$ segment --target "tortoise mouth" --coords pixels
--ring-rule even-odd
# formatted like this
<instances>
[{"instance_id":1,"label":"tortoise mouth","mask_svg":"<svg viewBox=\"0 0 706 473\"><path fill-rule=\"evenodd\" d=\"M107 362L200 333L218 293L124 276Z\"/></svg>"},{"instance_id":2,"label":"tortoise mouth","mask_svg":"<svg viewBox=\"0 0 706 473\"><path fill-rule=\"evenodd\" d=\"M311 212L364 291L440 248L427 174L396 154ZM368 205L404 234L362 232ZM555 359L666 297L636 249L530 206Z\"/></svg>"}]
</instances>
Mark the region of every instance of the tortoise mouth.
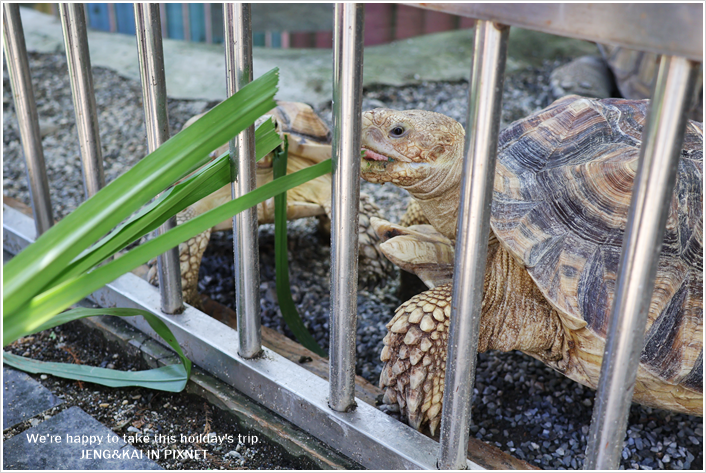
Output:
<instances>
[{"instance_id":1,"label":"tortoise mouth","mask_svg":"<svg viewBox=\"0 0 706 473\"><path fill-rule=\"evenodd\" d=\"M361 151L362 160L369 161L392 162L396 161L392 158L381 154L366 148L362 148Z\"/></svg>"}]
</instances>

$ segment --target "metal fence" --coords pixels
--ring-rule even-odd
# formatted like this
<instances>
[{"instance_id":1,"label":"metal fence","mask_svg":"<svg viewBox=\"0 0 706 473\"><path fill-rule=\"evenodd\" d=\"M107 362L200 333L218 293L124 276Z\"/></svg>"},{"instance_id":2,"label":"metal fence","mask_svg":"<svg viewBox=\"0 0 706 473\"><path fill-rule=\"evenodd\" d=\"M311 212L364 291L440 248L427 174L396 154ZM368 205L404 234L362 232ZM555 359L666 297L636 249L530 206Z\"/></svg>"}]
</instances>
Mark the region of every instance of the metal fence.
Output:
<instances>
[{"instance_id":1,"label":"metal fence","mask_svg":"<svg viewBox=\"0 0 706 473\"><path fill-rule=\"evenodd\" d=\"M141 308L155 313L172 329L190 360L364 466L379 469L420 468L480 468L466 458L483 279L504 70L510 25L662 54L643 141L624 244L614 308L589 439L586 468L617 468L657 264L655 253L661 242L675 176L663 170L676 168L692 86L703 54L702 4L421 4L417 6L477 19L469 92L468 126L459 219L450 333L440 444L354 398L356 303L357 249L357 227L364 11L361 4L336 4L334 14L334 106L330 384L260 345L256 232L253 213L242 213L234 222L238 300L238 332L224 326L189 306L180 315L170 315L160 309L179 306L178 266L162 265L160 278L173 277L172 294L158 298L153 287L129 273L91 296L99 305ZM34 221L6 208L4 223L5 249L16 254L53 223L37 117L18 5L4 4L5 47L29 176ZM102 185L102 170L85 26L81 5L62 4L60 8L80 136L87 197ZM164 140L164 76L145 82L145 72L159 69L161 58L161 30L158 5L135 5L136 29L151 150ZM228 95L251 80L252 41L249 4L227 4L224 8ZM255 169L252 127L230 143L240 170ZM252 189L253 181L245 170L232 185L235 197ZM154 336L145 321L134 317L129 323Z\"/></svg>"}]
</instances>

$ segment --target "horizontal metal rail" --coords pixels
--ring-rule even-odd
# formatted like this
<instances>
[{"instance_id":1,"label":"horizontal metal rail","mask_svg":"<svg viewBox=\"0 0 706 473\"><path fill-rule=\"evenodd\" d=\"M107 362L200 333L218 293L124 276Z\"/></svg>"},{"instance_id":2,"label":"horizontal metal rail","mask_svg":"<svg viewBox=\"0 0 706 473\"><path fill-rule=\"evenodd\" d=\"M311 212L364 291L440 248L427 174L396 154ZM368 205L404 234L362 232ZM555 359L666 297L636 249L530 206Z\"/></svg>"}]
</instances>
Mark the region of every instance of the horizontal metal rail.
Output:
<instances>
[{"instance_id":1,"label":"horizontal metal rail","mask_svg":"<svg viewBox=\"0 0 706 473\"><path fill-rule=\"evenodd\" d=\"M240 357L233 341L239 339L236 331L188 305L184 313L176 317L161 313L158 290L139 277L128 272L92 295L91 300L103 307L139 308L154 313L170 328L189 359L205 370L365 467L372 469L435 469L438 443L358 399L357 408L351 412L336 412L328 407L328 382L264 347L262 357L247 359ZM32 219L12 208L4 205L3 242L6 251L16 254L34 241L36 235ZM159 340L157 335L141 317L124 318L138 329ZM483 469L469 460L466 465L470 469Z\"/></svg>"},{"instance_id":2,"label":"horizontal metal rail","mask_svg":"<svg viewBox=\"0 0 706 473\"><path fill-rule=\"evenodd\" d=\"M703 2L693 3L466 3L410 3L409 5L477 19L491 21L562 36L609 44L660 54L679 56L701 62L703 58Z\"/></svg>"}]
</instances>

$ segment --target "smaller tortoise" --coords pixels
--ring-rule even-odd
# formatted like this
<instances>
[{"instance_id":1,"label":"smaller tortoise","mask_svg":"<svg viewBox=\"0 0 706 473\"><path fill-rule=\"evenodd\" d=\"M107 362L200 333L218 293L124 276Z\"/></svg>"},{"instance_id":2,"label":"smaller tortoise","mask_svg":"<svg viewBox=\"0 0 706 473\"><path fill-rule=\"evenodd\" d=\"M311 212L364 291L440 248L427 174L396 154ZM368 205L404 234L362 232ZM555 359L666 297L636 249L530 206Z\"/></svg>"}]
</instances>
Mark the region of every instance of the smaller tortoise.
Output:
<instances>
[{"instance_id":1,"label":"smaller tortoise","mask_svg":"<svg viewBox=\"0 0 706 473\"><path fill-rule=\"evenodd\" d=\"M272 118L279 134L288 136L287 173L292 173L321 162L331 157L331 133L328 127L308 104L294 102L278 102L278 106L260 119ZM366 194L361 194L359 221L359 282L361 286L370 287L385 279L391 274L392 266L377 248L378 237L370 226L369 217L380 217L379 209ZM331 205L331 175L327 174L287 191L287 218L291 220L315 216L320 218L325 229L330 229ZM197 290L199 268L212 231L232 231L232 224L230 219L179 245L183 297L187 303L199 307L200 299ZM227 185L177 214L177 223L181 224L231 200L231 186ZM256 169L257 187L273 181L272 153L258 161ZM257 205L258 224L274 223L274 199L271 198ZM152 260L147 277L152 284L158 285L156 260ZM215 158L228 150L228 143L212 153ZM186 122L186 128L203 115L198 115Z\"/></svg>"},{"instance_id":2,"label":"smaller tortoise","mask_svg":"<svg viewBox=\"0 0 706 473\"><path fill-rule=\"evenodd\" d=\"M617 99L594 100L571 95L510 126L500 134L491 215L491 226L480 323L479 350L520 350L578 382L595 389L598 384L623 239L648 102ZM418 273L431 289L403 303L389 323L381 358L385 362L380 380L385 403L398 404L411 425L419 429L428 421L432 434L440 421L449 324L453 257L463 161L464 129L454 120L432 112L377 109L363 114L362 148L362 178L372 182L392 182L408 191L431 225L406 228L374 221L380 235L389 240L379 247L404 269ZM703 282L702 203L703 124L688 122L648 319L634 393L635 402L694 415L703 415Z\"/></svg>"}]
</instances>

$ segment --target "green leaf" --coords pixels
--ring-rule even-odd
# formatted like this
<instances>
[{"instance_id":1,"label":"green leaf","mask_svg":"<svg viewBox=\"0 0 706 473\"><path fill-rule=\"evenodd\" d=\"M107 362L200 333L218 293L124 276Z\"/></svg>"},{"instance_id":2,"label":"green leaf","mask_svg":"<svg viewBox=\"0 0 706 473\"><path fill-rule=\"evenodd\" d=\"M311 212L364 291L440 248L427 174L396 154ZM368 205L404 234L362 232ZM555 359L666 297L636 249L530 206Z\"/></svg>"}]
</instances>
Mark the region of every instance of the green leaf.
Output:
<instances>
[{"instance_id":1,"label":"green leaf","mask_svg":"<svg viewBox=\"0 0 706 473\"><path fill-rule=\"evenodd\" d=\"M279 304L282 315L288 327L303 346L323 357L328 357L327 353L321 348L305 326L297 310L292 298L289 279L287 233L287 200L286 191L274 197L275 213L275 255L276 289ZM285 136L283 149L274 151L273 164L273 178L277 179L286 175L287 169L288 142Z\"/></svg>"},{"instance_id":2,"label":"green leaf","mask_svg":"<svg viewBox=\"0 0 706 473\"><path fill-rule=\"evenodd\" d=\"M5 313L12 314L42 291L48 289L47 284L58 276L74 258L126 218L173 183L197 169L209 160L208 153L226 142L249 126L259 117L275 107L274 97L279 72L275 69L255 80L210 111L192 125L176 135L81 205L72 213L52 227L22 252L5 265L3 277L3 304Z\"/></svg>"},{"instance_id":3,"label":"green leaf","mask_svg":"<svg viewBox=\"0 0 706 473\"><path fill-rule=\"evenodd\" d=\"M36 374L45 373L64 378L90 382L112 387L138 386L147 388L173 392L179 392L183 390L189 378L191 370L191 362L185 355L173 335L164 322L150 312L138 309L102 308L98 309L78 308L57 315L50 320L35 329L32 333L55 327L64 323L86 317L100 315L133 316L141 315L145 318L154 331L174 349L181 360L181 364L170 365L144 371L126 372L91 366L52 362L45 362L29 359L6 352L3 353L3 362L21 370Z\"/></svg>"},{"instance_id":4,"label":"green leaf","mask_svg":"<svg viewBox=\"0 0 706 473\"><path fill-rule=\"evenodd\" d=\"M12 312L5 311L3 318L4 325L3 345L7 345L25 333L35 330L50 319L56 314L110 282L169 249L238 213L263 201L331 171L331 159L272 181L235 200L228 202L197 217L130 251L124 255L93 270L52 287L37 295Z\"/></svg>"},{"instance_id":5,"label":"green leaf","mask_svg":"<svg viewBox=\"0 0 706 473\"><path fill-rule=\"evenodd\" d=\"M50 284L58 284L89 270L120 250L157 228L172 216L196 202L230 183L230 172L229 155L227 151L184 181L167 190L155 200L135 214L96 244L77 258L54 280ZM271 120L267 120L256 129L256 159L259 160L280 145L282 141Z\"/></svg>"}]
</instances>

